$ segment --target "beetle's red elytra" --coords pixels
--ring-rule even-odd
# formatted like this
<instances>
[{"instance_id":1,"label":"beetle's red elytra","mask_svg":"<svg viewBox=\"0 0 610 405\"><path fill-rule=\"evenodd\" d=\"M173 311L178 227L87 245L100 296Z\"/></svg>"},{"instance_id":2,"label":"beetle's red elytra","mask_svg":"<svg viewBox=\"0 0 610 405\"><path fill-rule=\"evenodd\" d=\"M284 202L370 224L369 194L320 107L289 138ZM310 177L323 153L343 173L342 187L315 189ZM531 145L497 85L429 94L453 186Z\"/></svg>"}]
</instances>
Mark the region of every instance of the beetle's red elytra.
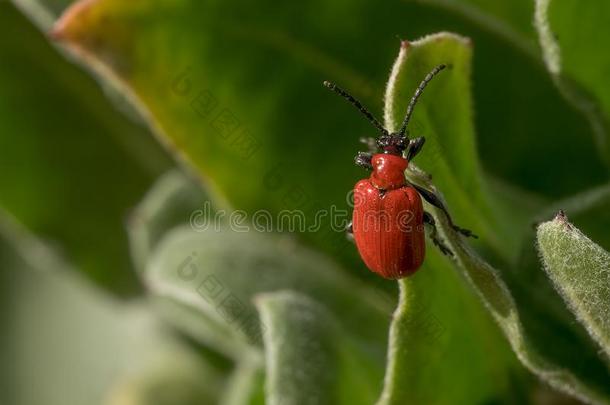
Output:
<instances>
[{"instance_id":1,"label":"beetle's red elytra","mask_svg":"<svg viewBox=\"0 0 610 405\"><path fill-rule=\"evenodd\" d=\"M371 138L363 140L369 147L369 152L358 152L354 162L360 166L372 171L370 177L359 181L354 187L354 208L352 221L347 230L352 235L362 259L370 270L387 279L398 279L411 275L417 271L423 263L425 255L425 244L424 223L431 226L430 239L445 255L454 255L451 251L439 238L436 231L434 217L423 209L422 197L429 203L444 212L451 227L456 231L466 236L476 237L472 232L454 225L441 199L432 191L408 182L404 173L409 163L421 150L425 141L424 137L409 139L407 129L414 107L427 84L446 66L438 65L421 82L409 103L405 117L399 131L392 133L386 130L362 104L348 93L330 82L323 82L326 86L343 97L361 111L382 134L377 138Z\"/></svg>"},{"instance_id":2,"label":"beetle's red elytra","mask_svg":"<svg viewBox=\"0 0 610 405\"><path fill-rule=\"evenodd\" d=\"M398 279L414 273L423 263L425 252L425 238L423 226L423 207L421 198L416 189L407 185L403 173L408 163L404 158L391 155L377 154L372 157L373 171L369 179L359 180L354 189L354 207L352 223L352 232L360 255L369 269L385 278Z\"/></svg>"}]
</instances>

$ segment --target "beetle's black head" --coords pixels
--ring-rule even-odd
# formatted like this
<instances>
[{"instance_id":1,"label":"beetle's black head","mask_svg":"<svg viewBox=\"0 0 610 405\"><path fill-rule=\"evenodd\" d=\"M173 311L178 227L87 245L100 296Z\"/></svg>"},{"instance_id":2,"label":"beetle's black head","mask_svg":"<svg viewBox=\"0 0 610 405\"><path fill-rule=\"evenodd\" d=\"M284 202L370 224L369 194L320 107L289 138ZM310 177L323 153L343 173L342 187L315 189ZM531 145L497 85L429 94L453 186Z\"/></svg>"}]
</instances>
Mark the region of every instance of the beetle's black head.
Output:
<instances>
[{"instance_id":1,"label":"beetle's black head","mask_svg":"<svg viewBox=\"0 0 610 405\"><path fill-rule=\"evenodd\" d=\"M377 138L376 142L379 149L385 153L402 156L403 151L408 147L409 141L407 138L396 133L391 134L383 135Z\"/></svg>"}]
</instances>

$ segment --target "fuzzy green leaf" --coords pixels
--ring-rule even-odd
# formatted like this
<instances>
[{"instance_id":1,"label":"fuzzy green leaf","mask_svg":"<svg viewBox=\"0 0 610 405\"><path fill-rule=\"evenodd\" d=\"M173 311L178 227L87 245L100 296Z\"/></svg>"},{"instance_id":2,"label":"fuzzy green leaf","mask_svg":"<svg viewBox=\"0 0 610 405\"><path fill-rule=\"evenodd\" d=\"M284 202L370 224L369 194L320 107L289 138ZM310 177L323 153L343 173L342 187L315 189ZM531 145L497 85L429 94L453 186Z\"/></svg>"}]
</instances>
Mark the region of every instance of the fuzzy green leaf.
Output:
<instances>
[{"instance_id":1,"label":"fuzzy green leaf","mask_svg":"<svg viewBox=\"0 0 610 405\"><path fill-rule=\"evenodd\" d=\"M513 385L515 376L520 372L508 345L494 322L464 280L437 251L429 251L423 267L415 275L400 281L401 298L390 331L390 344L386 382L380 404L437 404L509 402L518 398L521 394ZM468 372L462 372L464 364L468 364Z\"/></svg>"},{"instance_id":2,"label":"fuzzy green leaf","mask_svg":"<svg viewBox=\"0 0 610 405\"><path fill-rule=\"evenodd\" d=\"M377 363L365 347L352 338L352 334L342 329L339 321L325 308L306 296L292 292L286 291L257 296L255 301L261 314L261 321L265 327L264 336L266 363L266 402L271 405L328 404L372 404L377 395L380 375Z\"/></svg>"},{"instance_id":3,"label":"fuzzy green leaf","mask_svg":"<svg viewBox=\"0 0 610 405\"><path fill-rule=\"evenodd\" d=\"M215 210L200 187L178 172L172 172L161 178L134 212L128 229L132 243L132 252L145 265L142 276L167 319L230 356L241 356L249 346L243 339L245 334L257 347L257 325L235 326L231 317L218 311L218 307L228 295L235 298L247 309L248 315L252 315L251 297L257 293L289 288L306 292L338 312L351 314L344 318L357 331L361 319L367 319L376 326L363 334L377 346L378 354L383 357L385 334L388 323L383 314L390 314L392 299L372 288L366 288L342 274L340 269L322 256L298 247L288 238L254 232L228 231L228 224L214 215ZM222 297L209 298L205 288L212 288L215 282L223 285ZM239 246L239 255L234 253Z\"/></svg>"},{"instance_id":4,"label":"fuzzy green leaf","mask_svg":"<svg viewBox=\"0 0 610 405\"><path fill-rule=\"evenodd\" d=\"M223 384L223 376L218 368L202 360L198 353L175 337L140 300L127 304L103 293L81 277L54 253L33 236L10 221L0 213L0 312L3 328L0 348L3 360L0 369L0 402L15 405L63 405L67 404L156 405L176 404L179 399L181 404L213 403L219 397Z\"/></svg>"},{"instance_id":5,"label":"fuzzy green leaf","mask_svg":"<svg viewBox=\"0 0 610 405\"><path fill-rule=\"evenodd\" d=\"M169 232L175 228L188 226L194 214L203 213L208 208L207 216L211 215L213 210L206 193L199 184L178 170L173 170L160 177L133 212L127 226L132 258L142 278L146 281L147 277L146 270L153 255L156 251L158 245ZM186 303L163 294L153 294L152 303L163 317L178 328L210 345L231 357L242 356L247 347L240 343L225 337L232 332L225 324L220 323L208 314L202 312L191 302Z\"/></svg>"},{"instance_id":6,"label":"fuzzy green leaf","mask_svg":"<svg viewBox=\"0 0 610 405\"><path fill-rule=\"evenodd\" d=\"M610 359L610 254L592 241L566 220L567 219L561 211L554 220L541 224L537 231L539 251L548 276L574 314L584 325Z\"/></svg>"},{"instance_id":7,"label":"fuzzy green leaf","mask_svg":"<svg viewBox=\"0 0 610 405\"><path fill-rule=\"evenodd\" d=\"M387 128L393 131L397 129L404 116L409 100L422 78L436 65L446 64L450 67L442 72L430 83L416 108L412 120L418 125L411 124L410 137L418 136L420 132L426 135L424 150L415 159L417 166L432 174L436 185L442 190L453 212L457 213L456 223L466 224L480 236L482 241L500 254L507 251L505 244L501 246L502 231L507 232L506 227L500 227L497 217L492 210L482 179L480 163L476 151L473 122L473 109L470 91L470 82L472 50L469 39L450 34L436 34L411 43L404 41L391 73L386 91L385 106L385 120ZM411 64L406 69L407 59L419 61Z\"/></svg>"},{"instance_id":8,"label":"fuzzy green leaf","mask_svg":"<svg viewBox=\"0 0 610 405\"><path fill-rule=\"evenodd\" d=\"M193 351L186 357L177 356L172 360L159 365L153 364L144 369L136 375L129 376L115 386L105 399L104 405L198 405L216 402L226 387L219 384L218 377L211 373L196 362L197 353Z\"/></svg>"},{"instance_id":9,"label":"fuzzy green leaf","mask_svg":"<svg viewBox=\"0 0 610 405\"><path fill-rule=\"evenodd\" d=\"M287 238L250 232L231 231L224 227L197 232L189 227L176 228L165 237L150 260L144 276L147 285L154 295L190 308L188 323L210 324L224 331L223 344L236 341L255 348L260 345L260 329L251 299L255 294L284 289L291 289L307 294L341 316L346 328L369 344L371 349L382 362L385 350L385 336L388 325L386 315L389 310L384 294L367 287L343 275L336 265L320 255L295 245ZM239 246L239 255L235 254L235 248ZM361 328L363 322L371 327Z\"/></svg>"},{"instance_id":10,"label":"fuzzy green leaf","mask_svg":"<svg viewBox=\"0 0 610 405\"><path fill-rule=\"evenodd\" d=\"M141 272L145 269L148 261L157 244L169 230L174 227L188 223L192 213L210 203L206 194L198 183L179 171L175 170L167 173L157 180L154 185L141 202L131 213L127 227L132 258L137 268Z\"/></svg>"},{"instance_id":11,"label":"fuzzy green leaf","mask_svg":"<svg viewBox=\"0 0 610 405\"><path fill-rule=\"evenodd\" d=\"M434 249L430 247L423 267L417 274L400 282L401 300L395 315L390 335L390 352L385 386L381 401L384 404L399 404L483 402L506 397L509 392L509 381L515 365L511 357L509 346L503 341L498 329L465 282ZM451 68L430 83L415 110L414 119L426 128L427 141L422 152L416 159L417 164L434 173L435 182L442 185L450 208L462 214L456 220L475 229L487 243L493 243L492 230L493 217L482 185L472 126L472 108L469 95L471 50L468 40L451 34L438 34L413 42L404 44L392 71L386 94L386 123L390 129L396 129L396 123L401 121L409 99L419 81L432 67L441 63L450 64ZM465 358L469 359L469 373L459 373ZM421 169L415 167L408 177L421 173ZM493 347L493 341L503 343Z\"/></svg>"},{"instance_id":12,"label":"fuzzy green leaf","mask_svg":"<svg viewBox=\"0 0 610 405\"><path fill-rule=\"evenodd\" d=\"M264 386L264 381L265 377L263 367L258 357L252 358L247 357L240 360L227 382L223 396L219 401L219 405L265 405Z\"/></svg>"},{"instance_id":13,"label":"fuzzy green leaf","mask_svg":"<svg viewBox=\"0 0 610 405\"><path fill-rule=\"evenodd\" d=\"M26 15L29 17L32 22L38 26L41 31L46 32L52 29L53 23L64 10L73 3L76 1L74 0L9 0Z\"/></svg>"},{"instance_id":14,"label":"fuzzy green leaf","mask_svg":"<svg viewBox=\"0 0 610 405\"><path fill-rule=\"evenodd\" d=\"M582 380L570 370L564 369L553 359L543 357L530 343L526 337L514 299L497 270L492 267L467 245L465 240L450 227L446 217L435 208L429 207L435 217L441 234L455 256L456 263L499 325L520 361L535 374L554 387L588 402L610 403L607 386L593 381ZM454 63L459 67L454 70L463 74L447 78L455 81L468 80L466 65L454 56L464 54L460 49L467 46L463 39L450 34L439 34L411 44L402 51L393 70L386 99L389 103L387 116L389 126L395 128L400 119L392 105L396 103L405 103L403 94L411 92L417 80L410 76L415 72L421 78L421 71L427 71L439 63ZM436 98L422 97L419 106L420 115L424 113L435 118L436 130L429 133L456 148L472 143L463 137L472 137L472 133L467 131L457 132L454 127L447 125L449 121L440 119L462 104L463 94L458 98L443 94L444 89L439 86L436 91ZM452 159L452 154L439 155L443 161L435 165L435 171L440 173L439 183L447 201L451 207L459 203L460 193L465 191L453 186L450 181L474 182L468 176L477 175L468 169L472 163L462 161L457 157ZM407 176L413 181L435 191L435 187L430 178L424 171L413 165ZM426 291L417 292L417 284L413 287L414 291L410 291L404 284L403 298L418 294L424 296ZM459 83L453 83L446 88L449 93L457 88L465 88ZM406 88L400 92L396 92L401 83L400 77L410 78L403 81ZM437 100L449 100L448 105L444 105ZM473 198L473 204L477 204L479 200ZM450 141L451 137L459 138ZM469 208L461 207L468 212ZM466 164L466 168L459 167Z\"/></svg>"},{"instance_id":15,"label":"fuzzy green leaf","mask_svg":"<svg viewBox=\"0 0 610 405\"><path fill-rule=\"evenodd\" d=\"M515 298L525 330L532 331L529 335L531 341L544 357L556 359L563 368L570 370L584 380L594 381L603 385L610 377L607 365L599 354L599 346L592 340L584 327L574 320L574 316L566 306L561 296L554 287L540 262L540 257L536 244L536 230L533 226L527 232L523 241L523 248L519 260L511 270L504 273L507 277L507 281ZM607 185L594 188L547 205L535 215L531 221L532 225L546 221L562 208L570 212L570 221L604 248L610 242L607 230L610 225L610 187Z\"/></svg>"}]
</instances>

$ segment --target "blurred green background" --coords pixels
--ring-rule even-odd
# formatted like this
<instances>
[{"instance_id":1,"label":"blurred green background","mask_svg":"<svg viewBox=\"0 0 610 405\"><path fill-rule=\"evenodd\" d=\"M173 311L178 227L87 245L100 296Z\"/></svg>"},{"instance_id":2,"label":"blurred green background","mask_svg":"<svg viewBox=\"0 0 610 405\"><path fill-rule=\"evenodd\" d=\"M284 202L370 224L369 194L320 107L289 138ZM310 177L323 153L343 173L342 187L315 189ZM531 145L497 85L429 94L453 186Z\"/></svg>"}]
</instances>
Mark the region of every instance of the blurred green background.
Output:
<instances>
[{"instance_id":1,"label":"blurred green background","mask_svg":"<svg viewBox=\"0 0 610 405\"><path fill-rule=\"evenodd\" d=\"M431 137L420 166L432 174L458 224L472 229L482 237L471 246L499 271L514 298L531 346L598 394L589 403L610 401L609 362L563 302L542 270L535 248L535 225L565 208L571 221L602 248L610 250L610 54L604 50L610 35L610 6L600 0L581 4L575 0L486 2L474 0L260 2L196 0L80 1L16 0L0 2L0 272L2 279L2 404L43 404L374 403L388 386L385 364L391 313L399 297L395 282L380 279L366 270L353 246L325 222L318 232L241 235L228 231L198 233L187 227L192 213L209 202L215 209L271 212L301 209L310 220L320 209L349 209L346 194L365 173L352 164L361 136L375 136L372 128L351 108L320 85L327 78L348 89L382 119L386 84L403 39L414 40L432 33L452 32L471 39L471 53L459 60L453 78L464 82L450 92L431 90L411 126L412 135ZM427 369L408 383L420 388L391 396L386 403L571 403L576 400L556 391L521 365L478 298L451 264L430 247L427 279L404 288L427 288L436 302L420 322L445 332L430 348L415 349L413 367ZM200 269L236 298L238 309L253 313L254 331L236 325L210 296L202 296L173 269L194 254ZM420 80L430 59L414 60L412 82ZM407 348L431 339L427 336L409 336ZM434 376L463 375L458 381Z\"/></svg>"}]
</instances>

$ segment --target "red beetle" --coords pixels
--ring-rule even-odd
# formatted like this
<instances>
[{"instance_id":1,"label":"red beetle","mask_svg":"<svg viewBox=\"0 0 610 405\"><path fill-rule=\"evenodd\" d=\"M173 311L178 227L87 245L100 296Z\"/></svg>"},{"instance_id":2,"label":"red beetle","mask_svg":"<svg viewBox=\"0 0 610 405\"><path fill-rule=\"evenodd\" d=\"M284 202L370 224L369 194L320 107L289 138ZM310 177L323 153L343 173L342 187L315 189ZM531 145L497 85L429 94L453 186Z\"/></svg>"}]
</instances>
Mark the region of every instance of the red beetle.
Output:
<instances>
[{"instance_id":1,"label":"red beetle","mask_svg":"<svg viewBox=\"0 0 610 405\"><path fill-rule=\"evenodd\" d=\"M431 225L431 238L434 244L439 247L444 254L453 254L438 238L432 215L424 211L421 197L444 212L453 228L464 235L476 237L472 232L454 225L440 198L433 192L417 185L408 183L404 174L409 162L419 153L425 141L424 136L409 140L407 127L415 105L423 90L436 74L445 68L445 65L438 65L425 77L416 90L408 106L406 116L398 132L392 133L385 129L361 103L342 89L329 82L323 82L326 86L346 99L360 110L381 133L378 138L364 140L369 146L370 152L359 152L354 160L356 164L372 171L370 178L359 181L354 187L354 207L352 223L348 226L348 232L352 233L361 257L369 269L385 278L396 279L413 274L422 264L425 254L424 223Z\"/></svg>"}]
</instances>

